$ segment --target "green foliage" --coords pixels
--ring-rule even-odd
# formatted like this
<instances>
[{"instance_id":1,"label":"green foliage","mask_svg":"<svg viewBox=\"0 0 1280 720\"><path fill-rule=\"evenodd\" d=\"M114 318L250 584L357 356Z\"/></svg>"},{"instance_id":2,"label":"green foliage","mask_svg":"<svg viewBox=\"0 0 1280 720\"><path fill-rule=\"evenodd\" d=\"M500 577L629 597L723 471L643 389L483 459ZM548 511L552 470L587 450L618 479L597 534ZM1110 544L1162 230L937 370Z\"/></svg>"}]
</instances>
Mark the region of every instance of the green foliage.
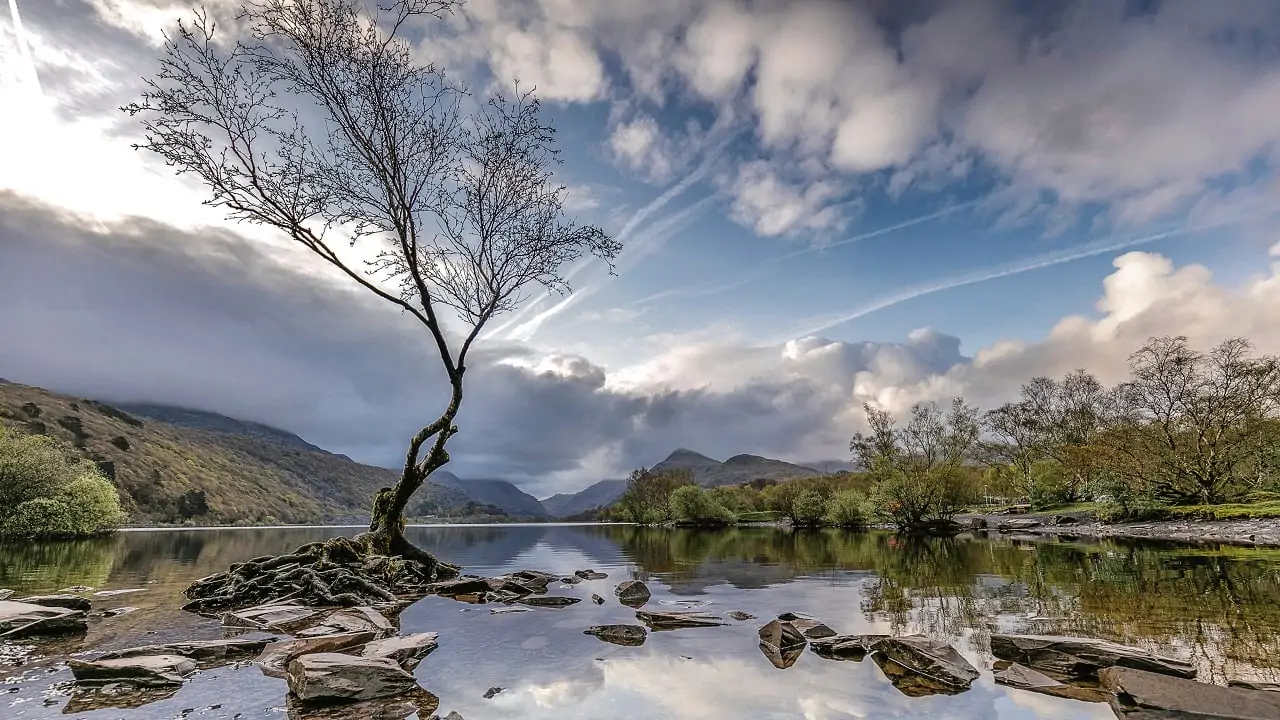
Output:
<instances>
[{"instance_id":1,"label":"green foliage","mask_svg":"<svg viewBox=\"0 0 1280 720\"><path fill-rule=\"evenodd\" d=\"M206 492L202 489L193 489L185 492L177 501L177 510L181 519L186 520L206 515L210 512Z\"/></svg>"},{"instance_id":2,"label":"green foliage","mask_svg":"<svg viewBox=\"0 0 1280 720\"><path fill-rule=\"evenodd\" d=\"M25 436L0 428L0 534L25 537L46 536L81 536L98 534L116 529L124 517L115 485L102 475L94 463L78 459L48 436Z\"/></svg>"},{"instance_id":3,"label":"green foliage","mask_svg":"<svg viewBox=\"0 0 1280 720\"><path fill-rule=\"evenodd\" d=\"M830 525L838 527L862 527L868 524L870 515L869 500L865 494L857 490L844 490L834 493L827 503L825 517L825 522Z\"/></svg>"},{"instance_id":4,"label":"green foliage","mask_svg":"<svg viewBox=\"0 0 1280 720\"><path fill-rule=\"evenodd\" d=\"M670 501L673 517L679 523L707 526L721 526L733 524L735 520L733 513L712 497L711 493L695 485L684 485L673 491Z\"/></svg>"},{"instance_id":5,"label":"green foliage","mask_svg":"<svg viewBox=\"0 0 1280 720\"><path fill-rule=\"evenodd\" d=\"M618 519L628 522L634 522L644 524L658 524L675 518L671 501L673 493L679 488L693 485L693 474L686 470L670 470L654 472L646 468L640 468L632 472L628 480L628 488L616 504Z\"/></svg>"},{"instance_id":6,"label":"green foliage","mask_svg":"<svg viewBox=\"0 0 1280 720\"><path fill-rule=\"evenodd\" d=\"M1042 460L1035 463L1030 470L1030 480L1029 497L1033 510L1044 510L1070 502L1075 494L1064 467L1055 460Z\"/></svg>"},{"instance_id":7,"label":"green foliage","mask_svg":"<svg viewBox=\"0 0 1280 720\"><path fill-rule=\"evenodd\" d=\"M814 526L822 524L827 508L827 503L819 492L813 489L801 491L794 499L790 515L794 525L801 526Z\"/></svg>"},{"instance_id":8,"label":"green foliage","mask_svg":"<svg viewBox=\"0 0 1280 720\"><path fill-rule=\"evenodd\" d=\"M0 533L8 536L25 538L38 537L63 537L75 535L71 511L65 503L60 500L46 497L39 497L19 503L11 513L7 514L0 528Z\"/></svg>"}]
</instances>

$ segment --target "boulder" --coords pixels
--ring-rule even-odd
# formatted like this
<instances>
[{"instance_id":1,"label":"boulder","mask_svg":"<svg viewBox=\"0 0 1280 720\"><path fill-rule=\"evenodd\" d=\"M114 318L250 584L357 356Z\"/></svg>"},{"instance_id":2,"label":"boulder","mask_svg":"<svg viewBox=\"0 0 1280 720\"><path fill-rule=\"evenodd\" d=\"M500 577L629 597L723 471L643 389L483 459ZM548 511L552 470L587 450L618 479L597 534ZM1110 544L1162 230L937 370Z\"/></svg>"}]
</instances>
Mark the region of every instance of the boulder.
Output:
<instances>
[{"instance_id":1,"label":"boulder","mask_svg":"<svg viewBox=\"0 0 1280 720\"><path fill-rule=\"evenodd\" d=\"M295 658L289 663L287 679L290 691L301 700L308 702L338 700L355 701L392 697L407 693L418 687L413 675L402 668L396 661L389 658L372 658L336 653L314 653Z\"/></svg>"},{"instance_id":2,"label":"boulder","mask_svg":"<svg viewBox=\"0 0 1280 720\"><path fill-rule=\"evenodd\" d=\"M178 655L144 655L139 656L93 661L85 661L73 658L67 662L78 684L122 684L141 688L164 687L182 684L183 678L197 669L194 660Z\"/></svg>"},{"instance_id":3,"label":"boulder","mask_svg":"<svg viewBox=\"0 0 1280 720\"><path fill-rule=\"evenodd\" d=\"M651 597L651 593L647 587L643 582L635 580L629 580L621 583L615 588L615 594L621 603L634 608L644 605Z\"/></svg>"},{"instance_id":4,"label":"boulder","mask_svg":"<svg viewBox=\"0 0 1280 720\"><path fill-rule=\"evenodd\" d=\"M438 647L438 633L424 632L401 636L395 636L370 642L360 654L365 657L380 658L389 658L399 663L402 668L412 671L422 659Z\"/></svg>"},{"instance_id":5,"label":"boulder","mask_svg":"<svg viewBox=\"0 0 1280 720\"><path fill-rule=\"evenodd\" d=\"M362 631L371 631L381 638L398 632L396 626L378 611L369 606L358 606L339 611L325 618L320 624L298 632L297 637L312 637Z\"/></svg>"},{"instance_id":6,"label":"boulder","mask_svg":"<svg viewBox=\"0 0 1280 720\"><path fill-rule=\"evenodd\" d=\"M637 611L635 616L652 630L657 631L684 628L721 626L726 624L721 618L705 613L693 611L676 612L678 611L665 612L657 611L653 612Z\"/></svg>"},{"instance_id":7,"label":"boulder","mask_svg":"<svg viewBox=\"0 0 1280 720\"><path fill-rule=\"evenodd\" d=\"M605 573L598 572L590 569L588 570L579 570L574 573L576 576L584 580L596 580L607 579L608 575Z\"/></svg>"},{"instance_id":8,"label":"boulder","mask_svg":"<svg viewBox=\"0 0 1280 720\"><path fill-rule=\"evenodd\" d=\"M636 646L643 645L647 637L645 628L637 625L613 624L612 625L594 626L584 630L584 634L595 636L602 641L625 646Z\"/></svg>"},{"instance_id":9,"label":"boulder","mask_svg":"<svg viewBox=\"0 0 1280 720\"><path fill-rule=\"evenodd\" d=\"M491 589L488 580L482 578L469 577L429 584L423 588L429 593L447 597L463 595L474 595L486 593Z\"/></svg>"},{"instance_id":10,"label":"boulder","mask_svg":"<svg viewBox=\"0 0 1280 720\"><path fill-rule=\"evenodd\" d=\"M439 716L434 713L439 709L440 699L422 688L415 688L399 696L372 700L332 704L320 702L305 702L292 695L287 696L286 706L288 720L395 720L424 719L439 720Z\"/></svg>"},{"instance_id":11,"label":"boulder","mask_svg":"<svg viewBox=\"0 0 1280 720\"><path fill-rule=\"evenodd\" d=\"M824 638L815 639L810 644L810 648L819 655L828 659L861 661L870 651L875 644L889 637L885 635L868 634L870 635L840 635Z\"/></svg>"},{"instance_id":12,"label":"boulder","mask_svg":"<svg viewBox=\"0 0 1280 720\"><path fill-rule=\"evenodd\" d=\"M603 605L605 601L604 598L597 594L592 593L591 597L592 603L599 605Z\"/></svg>"},{"instance_id":13,"label":"boulder","mask_svg":"<svg viewBox=\"0 0 1280 720\"><path fill-rule=\"evenodd\" d=\"M808 639L818 639L837 636L836 632L820 621L808 616L794 613L783 613L778 616L779 620L789 622Z\"/></svg>"},{"instance_id":14,"label":"boulder","mask_svg":"<svg viewBox=\"0 0 1280 720\"><path fill-rule=\"evenodd\" d=\"M88 612L92 609L92 602L80 596L69 594L55 594L51 595L30 596L18 599L19 602L48 607L57 607Z\"/></svg>"},{"instance_id":15,"label":"boulder","mask_svg":"<svg viewBox=\"0 0 1280 720\"><path fill-rule=\"evenodd\" d=\"M1014 663L996 672L994 678L997 684L1043 694L1088 702L1108 702L1109 694L1098 689L1066 684L1028 667Z\"/></svg>"},{"instance_id":16,"label":"boulder","mask_svg":"<svg viewBox=\"0 0 1280 720\"><path fill-rule=\"evenodd\" d=\"M0 638L11 639L35 635L50 635L82 632L87 630L86 614L82 611L58 607L49 607L14 601L0 600Z\"/></svg>"},{"instance_id":17,"label":"boulder","mask_svg":"<svg viewBox=\"0 0 1280 720\"><path fill-rule=\"evenodd\" d=\"M14 590L8 589L0 588L0 601L6 600L14 594Z\"/></svg>"},{"instance_id":18,"label":"boulder","mask_svg":"<svg viewBox=\"0 0 1280 720\"><path fill-rule=\"evenodd\" d=\"M759 642L759 649L777 669L786 669L792 666L802 654L807 644L807 640L800 630L789 621L773 620L758 630Z\"/></svg>"},{"instance_id":19,"label":"boulder","mask_svg":"<svg viewBox=\"0 0 1280 720\"><path fill-rule=\"evenodd\" d=\"M575 575L565 576L566 577L559 578L559 582L566 584L573 585L577 584L582 582L582 578Z\"/></svg>"},{"instance_id":20,"label":"boulder","mask_svg":"<svg viewBox=\"0 0 1280 720\"><path fill-rule=\"evenodd\" d=\"M287 667L295 658L312 653L332 653L357 647L375 639L375 633L367 631L337 635L309 638L303 638L269 644L254 662L265 676L280 678L287 678Z\"/></svg>"},{"instance_id":21,"label":"boulder","mask_svg":"<svg viewBox=\"0 0 1280 720\"><path fill-rule=\"evenodd\" d=\"M320 612L315 609L293 604L267 604L225 613L220 617L223 627L286 631L290 628L295 628L314 618Z\"/></svg>"},{"instance_id":22,"label":"boulder","mask_svg":"<svg viewBox=\"0 0 1280 720\"><path fill-rule=\"evenodd\" d=\"M1165 718L1183 720L1273 720L1280 717L1280 695L1266 691L1216 686L1187 679L1120 666L1113 666L1099 670L1098 675L1102 686L1111 692L1110 704L1117 717L1129 720L1153 720Z\"/></svg>"},{"instance_id":23,"label":"boulder","mask_svg":"<svg viewBox=\"0 0 1280 720\"><path fill-rule=\"evenodd\" d=\"M232 639L180 642L145 646L110 651L101 656L98 660L104 660L152 655L177 655L198 660L216 660L231 656L261 653L267 645L275 642L276 638L254 639Z\"/></svg>"},{"instance_id":24,"label":"boulder","mask_svg":"<svg viewBox=\"0 0 1280 720\"><path fill-rule=\"evenodd\" d=\"M1126 667L1185 678L1195 678L1196 670L1190 663L1177 659L1158 656L1141 649L1128 647L1102 640L1053 636L991 635L991 652L996 657L1026 666L1061 680L1096 680L1101 669L1113 666Z\"/></svg>"},{"instance_id":25,"label":"boulder","mask_svg":"<svg viewBox=\"0 0 1280 720\"><path fill-rule=\"evenodd\" d=\"M949 644L922 636L888 637L879 641L872 647L873 653L896 664L917 678L911 684L931 688L934 692L957 693L969 689L973 681L979 677L979 672ZM902 686L895 683L902 691L907 692ZM886 670L892 679L895 675Z\"/></svg>"},{"instance_id":26,"label":"boulder","mask_svg":"<svg viewBox=\"0 0 1280 720\"><path fill-rule=\"evenodd\" d=\"M564 596L532 596L518 600L517 603L538 607L565 607L580 602L580 598Z\"/></svg>"}]
</instances>

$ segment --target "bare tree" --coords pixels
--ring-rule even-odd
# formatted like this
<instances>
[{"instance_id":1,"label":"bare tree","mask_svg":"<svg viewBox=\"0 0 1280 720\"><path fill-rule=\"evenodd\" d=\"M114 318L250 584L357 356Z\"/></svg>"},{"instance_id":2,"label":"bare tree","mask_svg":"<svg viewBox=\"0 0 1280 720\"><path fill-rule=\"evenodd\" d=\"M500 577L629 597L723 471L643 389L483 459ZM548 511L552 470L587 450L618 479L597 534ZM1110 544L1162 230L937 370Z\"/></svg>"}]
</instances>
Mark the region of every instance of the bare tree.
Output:
<instances>
[{"instance_id":1,"label":"bare tree","mask_svg":"<svg viewBox=\"0 0 1280 720\"><path fill-rule=\"evenodd\" d=\"M531 91L493 97L475 113L461 110L465 91L450 82L440 68L418 63L402 35L414 22L451 12L457 0L390 0L372 11L358 0L245 0L238 15L239 40L225 42L204 10L166 37L161 65L140 101L121 109L142 119L146 141L135 147L155 152L180 174L193 174L212 191L207 204L225 209L229 218L276 228L370 292L414 318L432 337L452 392L439 416L412 436L398 483L375 497L370 532L360 537L367 551L436 561L403 538L404 510L414 491L449 459L445 443L455 434L468 352L488 320L519 305L531 285L563 292L570 290L560 268L591 254L611 265L621 246L598 228L564 219L564 188L553 181L554 135ZM383 252L366 268L351 265L336 253L337 242L381 242ZM462 326L448 329L440 313L448 307Z\"/></svg>"},{"instance_id":2,"label":"bare tree","mask_svg":"<svg viewBox=\"0 0 1280 720\"><path fill-rule=\"evenodd\" d=\"M1078 369L1068 373L1061 381L1039 376L1021 387L1023 410L1020 419L1037 438L1034 442L1044 455L1062 465L1066 482L1063 500L1078 500L1094 469L1091 450L1099 437L1116 423L1122 407L1117 389L1107 387L1084 369Z\"/></svg>"},{"instance_id":3,"label":"bare tree","mask_svg":"<svg viewBox=\"0 0 1280 720\"><path fill-rule=\"evenodd\" d=\"M982 426L990 433L991 439L979 441L978 447L984 461L989 464L1011 466L1017 474L1018 491L1030 496L1034 465L1045 457L1045 434L1040 426L1033 406L1026 400L1014 403L1007 403L985 413L982 419Z\"/></svg>"}]
</instances>

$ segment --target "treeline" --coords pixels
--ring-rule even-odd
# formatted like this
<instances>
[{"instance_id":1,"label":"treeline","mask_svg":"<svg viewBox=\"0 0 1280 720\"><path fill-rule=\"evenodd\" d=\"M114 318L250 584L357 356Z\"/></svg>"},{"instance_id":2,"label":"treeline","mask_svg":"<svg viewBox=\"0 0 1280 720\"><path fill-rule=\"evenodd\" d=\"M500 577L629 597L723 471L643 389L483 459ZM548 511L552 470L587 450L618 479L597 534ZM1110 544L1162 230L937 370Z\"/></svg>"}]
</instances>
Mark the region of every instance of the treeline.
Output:
<instances>
[{"instance_id":1,"label":"treeline","mask_svg":"<svg viewBox=\"0 0 1280 720\"><path fill-rule=\"evenodd\" d=\"M124 519L117 488L92 461L81 459L75 449L44 435L27 435L0 427L0 537L76 537L103 534L117 529Z\"/></svg>"},{"instance_id":2,"label":"treeline","mask_svg":"<svg viewBox=\"0 0 1280 720\"><path fill-rule=\"evenodd\" d=\"M904 424L869 403L864 406L869 431L853 436L849 451L864 471L778 483L759 481L738 486L699 488L688 472L635 470L623 498L599 514L601 519L653 524L666 522L707 526L783 517L798 526L854 526L883 521L908 532L947 528L956 514L972 506L1025 504L1039 510L1093 502L1106 520L1157 518L1170 515L1219 517L1239 503L1250 504L1242 513L1280 511L1280 357L1254 356L1249 341L1235 337L1206 352L1195 351L1182 336L1152 338L1130 357L1130 379L1109 388L1081 368L1060 379L1039 377L1022 386L1019 399L983 413L958 397L945 407L932 403L915 404Z\"/></svg>"}]
</instances>

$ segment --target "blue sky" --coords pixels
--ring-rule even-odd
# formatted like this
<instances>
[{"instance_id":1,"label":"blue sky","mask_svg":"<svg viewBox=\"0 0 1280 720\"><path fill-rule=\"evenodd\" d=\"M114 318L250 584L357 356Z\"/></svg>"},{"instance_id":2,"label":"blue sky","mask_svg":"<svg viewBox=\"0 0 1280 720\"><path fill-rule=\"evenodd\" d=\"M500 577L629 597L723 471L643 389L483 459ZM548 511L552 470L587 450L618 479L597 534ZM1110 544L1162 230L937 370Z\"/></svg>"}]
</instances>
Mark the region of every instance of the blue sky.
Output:
<instances>
[{"instance_id":1,"label":"blue sky","mask_svg":"<svg viewBox=\"0 0 1280 720\"><path fill-rule=\"evenodd\" d=\"M1266 1L1029 4L1010 1L655 0L636 4L581 0L471 0L448 19L413 28L414 51L463 79L479 98L515 77L536 88L558 130L570 210L624 241L616 278L594 263L573 269L574 296L541 298L491 324L463 419L483 427L512 424L499 441L459 436L455 472L512 478L541 495L615 475L686 445L719 457L750 451L798 461L844 457L866 401L903 413L911 403L961 393L985 407L1008 399L1032 376L1087 366L1109 382L1122 377L1126 356L1151 334L1186 333L1201 347L1238 333L1275 352L1277 214L1280 210L1280 5ZM375 303L317 320L281 288L300 287L344 303L348 290L285 240L259 228L234 225L201 204L203 193L127 147L139 130L115 109L139 93L137 77L154 72L161 30L190 8L179 0L19 0L0 12L0 104L26 109L0 117L0 190L24 224L7 230L9 301L21 310L0 323L0 331L47 338L0 350L0 377L110 398L181 402L287 427L314 442L368 462L394 464L403 441L438 395L439 381L414 353L418 338ZM16 292L38 267L72 276L74 245L41 242L37 230L105 247L145 247L128 266L110 253L81 284L100 288L75 313L78 323L132 339L89 373L49 356L86 350L74 344L54 349L46 336L75 337L66 307L40 292ZM178 308L209 319L201 331L210 345L261 354L235 372L175 340ZM241 287L260 273L229 279L209 248L223 242L228 257L258 257L286 281ZM232 285L262 303L237 316L219 304ZM174 297L176 266L209 295ZM279 328L324 322L329 338L301 330L282 338ZM267 403L255 390L266 378L287 377ZM116 327L129 313L152 318L149 327ZM167 359L142 374L139 353ZM234 2L215 0L210 11L225 14ZM133 277L128 293L112 280Z\"/></svg>"}]
</instances>

